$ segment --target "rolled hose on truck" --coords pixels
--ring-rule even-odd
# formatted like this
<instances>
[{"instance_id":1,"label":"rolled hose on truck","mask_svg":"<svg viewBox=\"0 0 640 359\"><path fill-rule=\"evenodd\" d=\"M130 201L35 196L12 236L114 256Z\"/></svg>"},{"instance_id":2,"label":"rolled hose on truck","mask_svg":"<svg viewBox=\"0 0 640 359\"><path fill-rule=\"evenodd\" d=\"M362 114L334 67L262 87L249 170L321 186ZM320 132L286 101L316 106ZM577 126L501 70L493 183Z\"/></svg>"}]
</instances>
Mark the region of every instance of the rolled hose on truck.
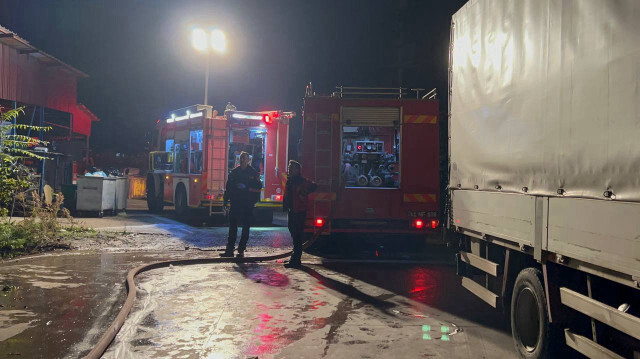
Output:
<instances>
[{"instance_id":1,"label":"rolled hose on truck","mask_svg":"<svg viewBox=\"0 0 640 359\"><path fill-rule=\"evenodd\" d=\"M104 353L122 327L135 302L136 293L135 276L141 273L151 270L165 267L203 264L220 263L250 263L277 260L292 256L293 251L288 251L283 253L273 255L265 256L234 258L214 257L216 258L201 258L159 261L141 265L132 269L128 272L126 281L127 297L121 309L116 318L102 336L94 348L83 358L88 359L99 359ZM319 238L322 231L322 227L315 231L311 239L303 244L303 249L307 249L310 246Z\"/></svg>"}]
</instances>

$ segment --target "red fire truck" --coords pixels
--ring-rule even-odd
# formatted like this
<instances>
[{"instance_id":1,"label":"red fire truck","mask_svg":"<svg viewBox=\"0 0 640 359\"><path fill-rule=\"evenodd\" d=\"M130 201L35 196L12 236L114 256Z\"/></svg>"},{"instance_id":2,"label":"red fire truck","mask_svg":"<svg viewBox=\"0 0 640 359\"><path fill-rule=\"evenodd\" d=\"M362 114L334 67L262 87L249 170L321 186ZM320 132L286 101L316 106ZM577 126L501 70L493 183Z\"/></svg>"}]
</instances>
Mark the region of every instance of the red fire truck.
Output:
<instances>
[{"instance_id":1,"label":"red fire truck","mask_svg":"<svg viewBox=\"0 0 640 359\"><path fill-rule=\"evenodd\" d=\"M201 208L208 210L209 215L222 213L223 195L228 173L239 164L239 154L243 151L250 153L252 167L259 171L264 186L260 202L256 204L258 217L270 216L274 210L282 207L283 187L286 180L286 166L288 142L289 120L296 115L292 112L274 111L250 112L238 111L230 103L222 117L211 106L197 105L173 111L165 119L158 122L157 129L156 151L150 153L149 171L147 178L147 200L150 211L159 213L165 205L174 205L178 215L183 216L191 209Z\"/></svg>"},{"instance_id":2,"label":"red fire truck","mask_svg":"<svg viewBox=\"0 0 640 359\"><path fill-rule=\"evenodd\" d=\"M322 227L322 234L341 233L362 233L413 234L436 238L440 228L439 111L434 89L422 98L406 99L406 89L341 87L330 96L316 96L308 86L304 102L302 153L303 175L314 180L318 185L318 190L312 194L304 232L313 232L316 227Z\"/></svg>"}]
</instances>

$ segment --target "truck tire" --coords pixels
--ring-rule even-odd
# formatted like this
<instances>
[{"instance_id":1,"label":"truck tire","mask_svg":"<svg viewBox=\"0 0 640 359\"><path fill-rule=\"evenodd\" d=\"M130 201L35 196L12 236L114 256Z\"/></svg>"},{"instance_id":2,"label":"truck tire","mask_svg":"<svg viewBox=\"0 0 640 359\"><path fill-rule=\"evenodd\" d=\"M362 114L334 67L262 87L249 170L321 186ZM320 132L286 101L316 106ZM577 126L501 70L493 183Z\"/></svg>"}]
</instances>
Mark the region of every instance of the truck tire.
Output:
<instances>
[{"instance_id":1,"label":"truck tire","mask_svg":"<svg viewBox=\"0 0 640 359\"><path fill-rule=\"evenodd\" d=\"M512 334L516 350L522 358L532 359L549 358L551 349L551 328L548 316L548 305L546 299L545 291L542 282L542 275L540 270L535 268L525 268L518 275L513 288L511 303L511 316L510 314Z\"/></svg>"},{"instance_id":2,"label":"truck tire","mask_svg":"<svg viewBox=\"0 0 640 359\"><path fill-rule=\"evenodd\" d=\"M181 218L187 217L188 209L188 204L187 200L186 191L183 185L178 185L176 190L175 201L175 205L176 215Z\"/></svg>"}]
</instances>

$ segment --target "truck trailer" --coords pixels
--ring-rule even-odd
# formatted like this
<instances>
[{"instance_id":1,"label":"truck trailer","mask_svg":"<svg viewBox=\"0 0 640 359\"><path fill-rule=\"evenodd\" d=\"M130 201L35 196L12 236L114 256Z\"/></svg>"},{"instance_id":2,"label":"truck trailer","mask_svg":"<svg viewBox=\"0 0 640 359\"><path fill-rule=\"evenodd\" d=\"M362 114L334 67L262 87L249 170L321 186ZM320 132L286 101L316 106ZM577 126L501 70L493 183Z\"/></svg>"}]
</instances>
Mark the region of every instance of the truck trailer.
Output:
<instances>
[{"instance_id":1,"label":"truck trailer","mask_svg":"<svg viewBox=\"0 0 640 359\"><path fill-rule=\"evenodd\" d=\"M440 210L439 121L438 102L433 91L422 97L411 98L406 88L338 87L333 94L325 96L316 95L309 86L304 101L302 139L302 171L304 176L313 179L318 185L318 190L310 195L310 208L307 214L305 232L309 235L319 227L322 234L327 236L338 233L349 233L353 234L374 233L413 235L419 238L441 241Z\"/></svg>"},{"instance_id":2,"label":"truck trailer","mask_svg":"<svg viewBox=\"0 0 640 359\"><path fill-rule=\"evenodd\" d=\"M447 221L460 246L457 259L463 286L493 307L503 310L509 317L516 350L524 358L548 358L558 348L593 358L640 358L640 35L640 2L636 0L605 1L551 0L471 0L452 17L449 93L449 193Z\"/></svg>"}]
</instances>

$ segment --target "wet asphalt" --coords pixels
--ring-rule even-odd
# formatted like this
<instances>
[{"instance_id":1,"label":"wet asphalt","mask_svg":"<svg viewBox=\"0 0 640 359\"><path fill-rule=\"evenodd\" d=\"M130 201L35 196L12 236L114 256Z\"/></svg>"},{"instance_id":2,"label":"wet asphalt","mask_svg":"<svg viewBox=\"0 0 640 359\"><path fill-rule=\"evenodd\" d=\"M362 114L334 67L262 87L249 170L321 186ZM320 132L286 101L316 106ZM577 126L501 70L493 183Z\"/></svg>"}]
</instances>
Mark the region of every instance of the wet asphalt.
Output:
<instances>
[{"instance_id":1,"label":"wet asphalt","mask_svg":"<svg viewBox=\"0 0 640 359\"><path fill-rule=\"evenodd\" d=\"M301 270L284 269L281 262L182 266L152 270L137 277L138 294L135 305L123 328L105 354L105 358L442 358L514 358L509 328L499 314L460 287L446 249L412 241L403 245L403 239L365 238L349 237L338 243L325 241L303 258L305 265ZM0 358L76 358L88 353L119 311L125 296L124 278L128 270L140 264L159 260L217 255L225 242L226 228L196 227L164 217L139 214L121 220L113 218L95 222L127 239L94 243L78 250L38 255L0 263ZM271 254L289 249L291 244L285 228L272 227L253 230L248 255ZM183 250L187 246L214 249L209 252ZM126 234L119 225L123 221L127 223Z\"/></svg>"}]
</instances>

